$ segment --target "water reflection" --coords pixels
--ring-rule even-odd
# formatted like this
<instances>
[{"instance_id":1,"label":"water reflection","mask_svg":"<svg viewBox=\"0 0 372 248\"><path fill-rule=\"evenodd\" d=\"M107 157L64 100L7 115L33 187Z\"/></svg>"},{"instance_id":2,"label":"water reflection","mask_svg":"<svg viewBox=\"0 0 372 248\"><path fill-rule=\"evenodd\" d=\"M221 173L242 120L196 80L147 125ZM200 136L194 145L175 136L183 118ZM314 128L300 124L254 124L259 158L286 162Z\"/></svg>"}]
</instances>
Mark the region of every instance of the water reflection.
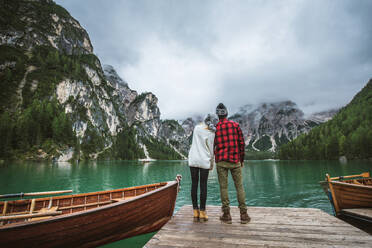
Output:
<instances>
[{"instance_id":1,"label":"water reflection","mask_svg":"<svg viewBox=\"0 0 372 248\"><path fill-rule=\"evenodd\" d=\"M62 169L63 168L70 169L72 164L69 162L53 162L53 166L54 165Z\"/></svg>"}]
</instances>

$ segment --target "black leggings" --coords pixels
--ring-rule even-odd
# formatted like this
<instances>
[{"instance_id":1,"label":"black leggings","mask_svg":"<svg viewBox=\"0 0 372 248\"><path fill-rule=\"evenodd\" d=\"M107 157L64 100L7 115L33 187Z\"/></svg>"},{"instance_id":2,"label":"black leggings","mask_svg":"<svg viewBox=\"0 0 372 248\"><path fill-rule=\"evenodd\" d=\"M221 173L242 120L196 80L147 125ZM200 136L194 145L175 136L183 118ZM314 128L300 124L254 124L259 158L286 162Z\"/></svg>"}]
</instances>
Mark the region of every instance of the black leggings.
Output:
<instances>
[{"instance_id":1,"label":"black leggings","mask_svg":"<svg viewBox=\"0 0 372 248\"><path fill-rule=\"evenodd\" d=\"M205 210L207 195L207 182L209 173L209 169L205 169L194 167L190 167L191 177L192 181L191 194L193 209L199 209L197 196L199 177L199 172L200 174L200 210Z\"/></svg>"}]
</instances>

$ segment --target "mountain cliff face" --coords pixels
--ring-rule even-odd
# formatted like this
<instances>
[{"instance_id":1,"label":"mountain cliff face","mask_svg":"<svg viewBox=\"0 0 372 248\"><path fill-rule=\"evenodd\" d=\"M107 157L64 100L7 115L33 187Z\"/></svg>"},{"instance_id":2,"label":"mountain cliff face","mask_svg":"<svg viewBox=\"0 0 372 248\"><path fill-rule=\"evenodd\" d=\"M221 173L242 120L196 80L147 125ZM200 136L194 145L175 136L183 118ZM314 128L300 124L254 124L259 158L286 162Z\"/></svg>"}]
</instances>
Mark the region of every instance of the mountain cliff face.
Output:
<instances>
[{"instance_id":1,"label":"mountain cliff face","mask_svg":"<svg viewBox=\"0 0 372 248\"><path fill-rule=\"evenodd\" d=\"M187 130L184 129L182 125L180 125L177 121L173 120L163 120L161 126L159 130L159 136L170 146L184 159L188 158L187 157L191 142L189 138L190 138L190 134L187 133Z\"/></svg>"},{"instance_id":2,"label":"mountain cliff face","mask_svg":"<svg viewBox=\"0 0 372 248\"><path fill-rule=\"evenodd\" d=\"M93 49L88 34L81 26L65 9L49 0L25 0L21 1L2 1L0 20L0 77L1 87L0 132L7 137L6 141L0 148L0 157L13 157L21 155L27 159L53 159L59 161L75 159L125 159L144 158L149 151L156 157L166 158L171 153L173 158L181 158L180 152L168 142L173 138L164 138L158 135L162 125L156 96L151 93L140 94L130 89L127 83L119 77L112 66L102 66L99 60L93 53ZM162 147L162 151L156 154L152 151L155 146Z\"/></svg>"},{"instance_id":3,"label":"mountain cliff face","mask_svg":"<svg viewBox=\"0 0 372 248\"><path fill-rule=\"evenodd\" d=\"M106 80L116 89L117 98L119 105L120 115L125 116L126 118L126 124L131 127L135 128L137 135L139 144L144 150L146 159L151 159L155 158L160 159L170 159L168 158L178 159L185 158L189 147L184 141L184 131L176 121L172 120L168 120L162 121L160 118L160 110L157 105L158 99L155 95L150 92L139 94L135 91L130 89L127 83L122 79L118 75L113 67L105 64L104 68Z\"/></svg>"},{"instance_id":4,"label":"mountain cliff face","mask_svg":"<svg viewBox=\"0 0 372 248\"><path fill-rule=\"evenodd\" d=\"M126 113L126 111L131 103L135 100L138 95L138 94L135 90L131 90L129 87L127 82L120 78L114 68L110 65L104 65L103 67L104 71L104 75L108 83L115 89L114 94L112 97L117 98L118 102L120 103L119 107L120 113Z\"/></svg>"},{"instance_id":5,"label":"mountain cliff face","mask_svg":"<svg viewBox=\"0 0 372 248\"><path fill-rule=\"evenodd\" d=\"M157 136L158 131L161 124L160 117L160 111L157 105L158 100L156 96L151 93L143 93L139 95L135 90L131 90L126 82L122 79L120 77L112 66L108 65L105 65L104 68L105 77L111 86L115 89L113 97L116 101L118 105L119 114L126 117L126 122L129 126L136 125L140 124L143 130L142 131L153 136Z\"/></svg>"},{"instance_id":6,"label":"mountain cliff face","mask_svg":"<svg viewBox=\"0 0 372 248\"><path fill-rule=\"evenodd\" d=\"M239 123L242 129L247 148L257 151L270 151L275 152L279 146L286 143L295 138L300 134L309 132L314 127L331 118L334 113L334 111L311 115L311 118L305 118L303 113L294 102L288 101L281 101L283 102L263 103L256 106L250 105L243 106L237 113L229 118Z\"/></svg>"},{"instance_id":7,"label":"mountain cliff face","mask_svg":"<svg viewBox=\"0 0 372 248\"><path fill-rule=\"evenodd\" d=\"M55 48L67 54L90 54L94 51L87 33L81 26L78 21L71 17L65 9L50 0L18 0L16 1L2 1L1 19L2 28L0 36L0 40L1 44L5 44L17 47L21 47L27 50L31 50L37 46L47 45Z\"/></svg>"}]
</instances>

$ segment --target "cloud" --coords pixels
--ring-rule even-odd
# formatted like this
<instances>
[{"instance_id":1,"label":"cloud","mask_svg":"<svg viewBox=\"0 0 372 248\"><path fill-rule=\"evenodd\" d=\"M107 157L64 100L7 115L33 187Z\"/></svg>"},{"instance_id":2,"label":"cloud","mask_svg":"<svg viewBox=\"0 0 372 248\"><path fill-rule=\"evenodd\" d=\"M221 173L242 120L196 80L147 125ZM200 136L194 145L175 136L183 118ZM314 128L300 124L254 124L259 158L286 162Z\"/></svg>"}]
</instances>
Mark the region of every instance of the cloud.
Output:
<instances>
[{"instance_id":1,"label":"cloud","mask_svg":"<svg viewBox=\"0 0 372 248\"><path fill-rule=\"evenodd\" d=\"M232 113L242 105L266 101L293 100L307 113L346 105L371 77L372 67L372 51L370 47L372 40L372 2L367 0L353 1L182 1L161 0L157 1L113 1L91 0L88 5L85 1L64 0L57 2L66 8L80 22L90 35L95 51L103 63L112 64L132 88L141 92L150 91L158 96L162 118L185 118L191 115L213 112L216 105L220 102L226 103Z\"/></svg>"},{"instance_id":2,"label":"cloud","mask_svg":"<svg viewBox=\"0 0 372 248\"><path fill-rule=\"evenodd\" d=\"M218 79L218 69L213 62L208 63L209 59L201 54L182 46L176 42L169 42L165 43L155 37L147 39L148 44L144 44L143 50L141 54L141 63L131 66L122 67L120 74L123 74L128 82L134 82L129 86L137 89L142 92L150 89L159 99L159 103L161 111L169 116L177 116L182 117L179 113L194 113L207 112L213 109L214 96L218 93L218 89L219 85L213 85Z\"/></svg>"}]
</instances>

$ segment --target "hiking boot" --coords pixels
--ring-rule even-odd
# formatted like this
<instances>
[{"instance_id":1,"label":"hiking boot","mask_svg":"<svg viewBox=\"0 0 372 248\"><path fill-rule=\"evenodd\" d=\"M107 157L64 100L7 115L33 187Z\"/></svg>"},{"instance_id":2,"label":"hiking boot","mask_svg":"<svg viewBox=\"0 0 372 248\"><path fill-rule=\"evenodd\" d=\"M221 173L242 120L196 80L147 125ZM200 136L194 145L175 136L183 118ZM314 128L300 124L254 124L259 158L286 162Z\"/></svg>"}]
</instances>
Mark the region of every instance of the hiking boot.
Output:
<instances>
[{"instance_id":1,"label":"hiking boot","mask_svg":"<svg viewBox=\"0 0 372 248\"><path fill-rule=\"evenodd\" d=\"M247 213L246 209L245 211L241 212L240 217L241 215L241 224L248 224L246 223L250 222L251 219Z\"/></svg>"},{"instance_id":2,"label":"hiking boot","mask_svg":"<svg viewBox=\"0 0 372 248\"><path fill-rule=\"evenodd\" d=\"M208 217L205 210L203 211L204 210L200 210L199 220L202 222L207 221L208 221Z\"/></svg>"},{"instance_id":3,"label":"hiking boot","mask_svg":"<svg viewBox=\"0 0 372 248\"><path fill-rule=\"evenodd\" d=\"M220 220L225 223L228 224L232 224L232 219L230 214L230 210L225 210L224 209L223 214L224 215L220 216Z\"/></svg>"},{"instance_id":4,"label":"hiking boot","mask_svg":"<svg viewBox=\"0 0 372 248\"><path fill-rule=\"evenodd\" d=\"M193 212L193 219L195 222L199 221L199 219L200 213L198 209L194 209Z\"/></svg>"}]
</instances>

